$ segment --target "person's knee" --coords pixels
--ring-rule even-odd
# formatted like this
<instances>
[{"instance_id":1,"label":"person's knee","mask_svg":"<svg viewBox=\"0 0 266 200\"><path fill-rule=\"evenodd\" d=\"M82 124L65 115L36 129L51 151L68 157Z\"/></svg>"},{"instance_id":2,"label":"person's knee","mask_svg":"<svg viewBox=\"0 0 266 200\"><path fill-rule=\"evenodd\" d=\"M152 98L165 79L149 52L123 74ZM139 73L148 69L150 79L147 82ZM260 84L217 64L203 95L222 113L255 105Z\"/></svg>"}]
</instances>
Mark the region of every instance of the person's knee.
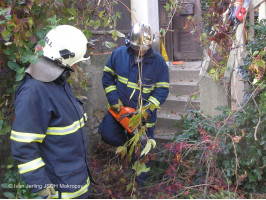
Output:
<instances>
[{"instance_id":1,"label":"person's knee","mask_svg":"<svg viewBox=\"0 0 266 200\"><path fill-rule=\"evenodd\" d=\"M127 138L124 132L125 131L123 127L116 122L112 117L107 114L107 115L101 123L99 127L98 132L101 134L102 140L108 144L116 147L121 146L126 142Z\"/></svg>"}]
</instances>

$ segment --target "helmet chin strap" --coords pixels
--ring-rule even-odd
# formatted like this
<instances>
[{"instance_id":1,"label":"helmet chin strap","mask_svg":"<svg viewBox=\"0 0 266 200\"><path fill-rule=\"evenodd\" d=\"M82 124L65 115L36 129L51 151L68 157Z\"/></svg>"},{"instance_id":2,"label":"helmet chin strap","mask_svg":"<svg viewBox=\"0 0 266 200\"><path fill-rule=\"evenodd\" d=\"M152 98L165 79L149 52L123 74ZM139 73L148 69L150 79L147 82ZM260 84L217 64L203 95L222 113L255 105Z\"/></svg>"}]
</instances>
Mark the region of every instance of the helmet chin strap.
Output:
<instances>
[{"instance_id":1,"label":"helmet chin strap","mask_svg":"<svg viewBox=\"0 0 266 200\"><path fill-rule=\"evenodd\" d=\"M60 67L61 67L69 71L75 72L74 71L74 70L71 66L63 64L61 60L59 59L54 59L56 60L51 60L53 61Z\"/></svg>"}]
</instances>

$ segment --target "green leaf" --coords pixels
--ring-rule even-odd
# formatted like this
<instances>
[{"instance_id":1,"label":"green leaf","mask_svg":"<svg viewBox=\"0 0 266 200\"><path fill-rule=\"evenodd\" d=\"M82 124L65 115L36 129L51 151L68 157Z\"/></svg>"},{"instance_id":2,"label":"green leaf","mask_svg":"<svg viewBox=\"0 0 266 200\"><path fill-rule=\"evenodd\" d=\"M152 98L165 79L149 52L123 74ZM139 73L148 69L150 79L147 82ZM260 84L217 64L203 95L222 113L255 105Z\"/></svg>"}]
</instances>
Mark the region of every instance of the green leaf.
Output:
<instances>
[{"instance_id":1,"label":"green leaf","mask_svg":"<svg viewBox=\"0 0 266 200\"><path fill-rule=\"evenodd\" d=\"M265 68L265 61L263 60L258 60L257 64L261 67L264 68Z\"/></svg>"},{"instance_id":2,"label":"green leaf","mask_svg":"<svg viewBox=\"0 0 266 200\"><path fill-rule=\"evenodd\" d=\"M4 183L0 185L2 186L0 187L8 189L10 188L10 184L8 183Z\"/></svg>"},{"instance_id":3,"label":"green leaf","mask_svg":"<svg viewBox=\"0 0 266 200\"><path fill-rule=\"evenodd\" d=\"M19 70L19 66L16 62L10 61L9 60L7 64L10 69L14 71L18 71Z\"/></svg>"},{"instance_id":4,"label":"green leaf","mask_svg":"<svg viewBox=\"0 0 266 200\"><path fill-rule=\"evenodd\" d=\"M111 30L110 33L112 34L112 38L116 41L118 37L117 32L117 30Z\"/></svg>"},{"instance_id":5,"label":"green leaf","mask_svg":"<svg viewBox=\"0 0 266 200\"><path fill-rule=\"evenodd\" d=\"M148 141L152 144L153 148L157 147L156 146L156 141L153 139L149 139Z\"/></svg>"},{"instance_id":6,"label":"green leaf","mask_svg":"<svg viewBox=\"0 0 266 200\"><path fill-rule=\"evenodd\" d=\"M24 77L26 75L22 74L16 74L16 80L17 82L21 81Z\"/></svg>"},{"instance_id":7,"label":"green leaf","mask_svg":"<svg viewBox=\"0 0 266 200\"><path fill-rule=\"evenodd\" d=\"M139 113L135 115L131 118L130 117L129 123L129 127L133 127L133 129L135 129L140 125L142 116L141 113Z\"/></svg>"},{"instance_id":8,"label":"green leaf","mask_svg":"<svg viewBox=\"0 0 266 200\"><path fill-rule=\"evenodd\" d=\"M109 17L107 16L105 17L104 18L104 24L103 24L105 28L108 24L109 22Z\"/></svg>"},{"instance_id":9,"label":"green leaf","mask_svg":"<svg viewBox=\"0 0 266 200\"><path fill-rule=\"evenodd\" d=\"M11 21L12 17L11 15L8 15L4 17L9 21Z\"/></svg>"},{"instance_id":10,"label":"green leaf","mask_svg":"<svg viewBox=\"0 0 266 200\"><path fill-rule=\"evenodd\" d=\"M31 37L32 36L32 32L33 31L29 30L26 32L26 37Z\"/></svg>"},{"instance_id":11,"label":"green leaf","mask_svg":"<svg viewBox=\"0 0 266 200\"><path fill-rule=\"evenodd\" d=\"M255 51L254 53L253 51L253 55L254 57L258 55L259 53L259 51Z\"/></svg>"},{"instance_id":12,"label":"green leaf","mask_svg":"<svg viewBox=\"0 0 266 200\"><path fill-rule=\"evenodd\" d=\"M146 154L150 151L151 147L151 142L147 141L145 148L142 150L141 155L141 156L146 155L148 155Z\"/></svg>"},{"instance_id":13,"label":"green leaf","mask_svg":"<svg viewBox=\"0 0 266 200\"><path fill-rule=\"evenodd\" d=\"M3 195L8 198L10 199L14 199L15 197L15 195L13 193L9 192L4 192Z\"/></svg>"},{"instance_id":14,"label":"green leaf","mask_svg":"<svg viewBox=\"0 0 266 200\"><path fill-rule=\"evenodd\" d=\"M102 46L106 46L108 48L113 48L117 46L115 43L106 41L102 43Z\"/></svg>"},{"instance_id":15,"label":"green leaf","mask_svg":"<svg viewBox=\"0 0 266 200\"><path fill-rule=\"evenodd\" d=\"M7 29L2 32L2 36L5 40L9 40L9 39L11 35L10 36L10 31Z\"/></svg>"},{"instance_id":16,"label":"green leaf","mask_svg":"<svg viewBox=\"0 0 266 200\"><path fill-rule=\"evenodd\" d=\"M105 11L100 11L98 15L100 19L101 18L102 18L103 15Z\"/></svg>"},{"instance_id":17,"label":"green leaf","mask_svg":"<svg viewBox=\"0 0 266 200\"><path fill-rule=\"evenodd\" d=\"M116 12L116 16L119 18L121 18L121 16L120 12Z\"/></svg>"},{"instance_id":18,"label":"green leaf","mask_svg":"<svg viewBox=\"0 0 266 200\"><path fill-rule=\"evenodd\" d=\"M210 75L216 72L217 70L215 68L211 68L213 69L210 69L209 74Z\"/></svg>"},{"instance_id":19,"label":"green leaf","mask_svg":"<svg viewBox=\"0 0 266 200\"><path fill-rule=\"evenodd\" d=\"M123 158L127 152L127 147L123 146L119 146L116 150L116 154L121 154L121 158Z\"/></svg>"},{"instance_id":20,"label":"green leaf","mask_svg":"<svg viewBox=\"0 0 266 200\"><path fill-rule=\"evenodd\" d=\"M136 91L136 89L135 87L131 94L129 100L131 100Z\"/></svg>"},{"instance_id":21,"label":"green leaf","mask_svg":"<svg viewBox=\"0 0 266 200\"><path fill-rule=\"evenodd\" d=\"M170 10L170 6L169 3L165 3L167 4L163 7L167 10L165 11L168 11Z\"/></svg>"},{"instance_id":22,"label":"green leaf","mask_svg":"<svg viewBox=\"0 0 266 200\"><path fill-rule=\"evenodd\" d=\"M3 122L5 121L1 120L0 121L0 130L1 130L3 126Z\"/></svg>"},{"instance_id":23,"label":"green leaf","mask_svg":"<svg viewBox=\"0 0 266 200\"><path fill-rule=\"evenodd\" d=\"M31 29L34 25L34 20L33 22L32 18L28 18L28 23Z\"/></svg>"},{"instance_id":24,"label":"green leaf","mask_svg":"<svg viewBox=\"0 0 266 200\"><path fill-rule=\"evenodd\" d=\"M127 192L132 188L133 184L134 183L131 183L127 185L126 190Z\"/></svg>"},{"instance_id":25,"label":"green leaf","mask_svg":"<svg viewBox=\"0 0 266 200\"><path fill-rule=\"evenodd\" d=\"M142 172L146 172L150 171L150 167L147 168L145 164L146 163L141 163L138 161L136 161L132 167L132 169L134 169L138 177Z\"/></svg>"},{"instance_id":26,"label":"green leaf","mask_svg":"<svg viewBox=\"0 0 266 200\"><path fill-rule=\"evenodd\" d=\"M0 15L5 15L6 12L8 12L9 8L4 8L6 9L0 8Z\"/></svg>"},{"instance_id":27,"label":"green leaf","mask_svg":"<svg viewBox=\"0 0 266 200\"><path fill-rule=\"evenodd\" d=\"M117 32L117 36L120 37L124 37L126 36L122 33L118 31Z\"/></svg>"},{"instance_id":28,"label":"green leaf","mask_svg":"<svg viewBox=\"0 0 266 200\"><path fill-rule=\"evenodd\" d=\"M99 20L98 20L94 22L94 24L93 28L96 29L101 25L101 21Z\"/></svg>"}]
</instances>

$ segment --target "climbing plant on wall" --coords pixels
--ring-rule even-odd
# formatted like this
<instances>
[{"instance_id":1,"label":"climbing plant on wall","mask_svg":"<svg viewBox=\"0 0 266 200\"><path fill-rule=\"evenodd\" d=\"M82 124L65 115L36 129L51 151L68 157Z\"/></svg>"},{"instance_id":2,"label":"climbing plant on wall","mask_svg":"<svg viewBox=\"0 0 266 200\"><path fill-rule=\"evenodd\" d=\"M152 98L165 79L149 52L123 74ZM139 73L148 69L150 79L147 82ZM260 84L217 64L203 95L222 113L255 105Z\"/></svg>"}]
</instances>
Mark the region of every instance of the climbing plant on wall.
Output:
<instances>
[{"instance_id":1,"label":"climbing plant on wall","mask_svg":"<svg viewBox=\"0 0 266 200\"><path fill-rule=\"evenodd\" d=\"M15 90L19 82L23 79L25 70L29 64L38 62L38 57L43 53L42 48L44 45L44 37L49 30L58 25L63 24L73 25L83 31L88 39L92 36L91 30L99 29L110 32L114 42L119 37L125 36L116 29L117 20L122 17L120 12L115 12L113 6L118 3L112 0L104 1L84 0L78 1L65 0L67 1L57 0L25 0L19 1L5 0L0 2L0 69L1 74L4 78L1 80L0 114L0 142L2 143L5 136L10 133L12 117L14 116L13 100ZM113 41L104 41L103 45L110 48L116 46ZM81 81L80 87L86 87L85 81ZM10 194L6 194L6 197L10 197ZM19 194L25 198L25 195Z\"/></svg>"}]
</instances>

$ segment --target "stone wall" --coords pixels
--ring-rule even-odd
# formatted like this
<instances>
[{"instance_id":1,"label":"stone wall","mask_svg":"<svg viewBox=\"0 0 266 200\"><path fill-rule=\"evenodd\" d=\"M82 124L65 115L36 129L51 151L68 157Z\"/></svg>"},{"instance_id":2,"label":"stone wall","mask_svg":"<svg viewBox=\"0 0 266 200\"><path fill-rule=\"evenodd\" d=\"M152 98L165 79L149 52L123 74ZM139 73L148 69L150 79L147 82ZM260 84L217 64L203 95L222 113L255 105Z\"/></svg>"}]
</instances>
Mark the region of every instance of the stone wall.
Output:
<instances>
[{"instance_id":1,"label":"stone wall","mask_svg":"<svg viewBox=\"0 0 266 200\"><path fill-rule=\"evenodd\" d=\"M100 136L98 133L98 128L100 123L105 115L107 111L107 99L104 90L102 86L102 78L103 70L108 58L109 58L110 54L105 54L101 55L95 55L91 57L91 59L82 65L84 72L88 74L88 79L90 86L88 90L81 93L88 99L85 102L85 110L88 116L87 127L89 138L89 151L93 150L94 145L100 141Z\"/></svg>"}]
</instances>

